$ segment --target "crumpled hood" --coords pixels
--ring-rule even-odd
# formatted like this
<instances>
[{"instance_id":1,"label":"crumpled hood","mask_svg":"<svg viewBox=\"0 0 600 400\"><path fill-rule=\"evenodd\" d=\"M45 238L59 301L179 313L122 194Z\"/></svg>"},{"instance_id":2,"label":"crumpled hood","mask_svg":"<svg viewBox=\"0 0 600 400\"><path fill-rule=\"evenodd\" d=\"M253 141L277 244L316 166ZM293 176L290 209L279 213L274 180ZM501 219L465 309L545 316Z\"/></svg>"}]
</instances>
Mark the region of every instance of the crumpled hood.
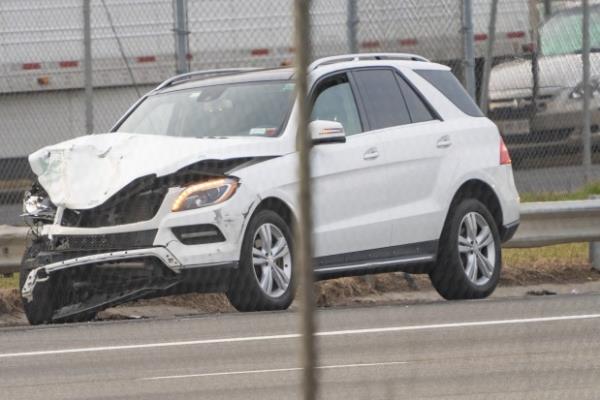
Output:
<instances>
[{"instance_id":1,"label":"crumpled hood","mask_svg":"<svg viewBox=\"0 0 600 400\"><path fill-rule=\"evenodd\" d=\"M490 100L506 99L530 96L533 84L531 66L531 60L517 60L500 64L492 69L490 77ZM551 94L555 91L564 88L573 88L582 81L582 65L581 56L576 54L540 57L538 61L539 73L539 87L542 94ZM591 76L600 76L600 53L590 53Z\"/></svg>"},{"instance_id":2,"label":"crumpled hood","mask_svg":"<svg viewBox=\"0 0 600 400\"><path fill-rule=\"evenodd\" d=\"M154 174L160 177L174 172L188 165L207 159L221 160L246 157L278 156L286 153L284 142L278 139L254 137L250 138L185 138L151 135L119 133L110 133L85 136L43 148L30 155L29 160L32 170L38 177L39 182L46 191L55 205L71 209L91 209L103 203L128 184L137 178Z\"/></svg>"}]
</instances>

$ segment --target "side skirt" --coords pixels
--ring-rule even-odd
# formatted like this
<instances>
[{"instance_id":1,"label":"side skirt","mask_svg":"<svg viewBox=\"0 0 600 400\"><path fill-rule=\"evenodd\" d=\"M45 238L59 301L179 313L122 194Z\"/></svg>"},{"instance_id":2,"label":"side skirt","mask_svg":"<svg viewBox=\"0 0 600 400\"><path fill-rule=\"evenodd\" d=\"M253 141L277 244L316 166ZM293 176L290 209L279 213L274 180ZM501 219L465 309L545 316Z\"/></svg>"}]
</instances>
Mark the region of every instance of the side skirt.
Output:
<instances>
[{"instance_id":1,"label":"side skirt","mask_svg":"<svg viewBox=\"0 0 600 400\"><path fill-rule=\"evenodd\" d=\"M315 259L315 278L319 280L330 279L347 276L354 276L378 273L400 271L412 273L428 273L436 260L438 241L423 242L398 246L320 257Z\"/></svg>"}]
</instances>

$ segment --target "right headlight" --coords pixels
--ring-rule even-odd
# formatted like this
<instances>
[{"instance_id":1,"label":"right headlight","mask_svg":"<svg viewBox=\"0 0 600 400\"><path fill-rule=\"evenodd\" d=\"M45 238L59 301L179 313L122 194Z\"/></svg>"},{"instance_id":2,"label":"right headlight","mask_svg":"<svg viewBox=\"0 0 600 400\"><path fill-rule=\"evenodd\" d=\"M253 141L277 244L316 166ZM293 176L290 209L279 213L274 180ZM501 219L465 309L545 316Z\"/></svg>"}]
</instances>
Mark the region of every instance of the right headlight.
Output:
<instances>
[{"instance_id":1,"label":"right headlight","mask_svg":"<svg viewBox=\"0 0 600 400\"><path fill-rule=\"evenodd\" d=\"M173 204L171 210L175 212L199 208L216 204L223 202L230 198L235 192L239 184L237 180L232 178L217 178L189 186L179 195Z\"/></svg>"}]
</instances>

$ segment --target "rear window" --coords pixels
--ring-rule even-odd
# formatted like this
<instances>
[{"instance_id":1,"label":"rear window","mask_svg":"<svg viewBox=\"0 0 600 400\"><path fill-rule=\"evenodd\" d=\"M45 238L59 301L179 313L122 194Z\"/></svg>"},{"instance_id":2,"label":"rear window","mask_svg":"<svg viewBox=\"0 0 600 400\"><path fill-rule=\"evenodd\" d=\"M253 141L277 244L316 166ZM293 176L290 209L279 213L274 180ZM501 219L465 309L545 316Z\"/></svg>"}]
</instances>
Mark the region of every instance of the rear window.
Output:
<instances>
[{"instance_id":1,"label":"rear window","mask_svg":"<svg viewBox=\"0 0 600 400\"><path fill-rule=\"evenodd\" d=\"M475 117L484 117L484 115L479 108L468 94L461 84L450 71L436 70L416 70L414 71L426 80L440 91L462 111L466 114Z\"/></svg>"}]
</instances>

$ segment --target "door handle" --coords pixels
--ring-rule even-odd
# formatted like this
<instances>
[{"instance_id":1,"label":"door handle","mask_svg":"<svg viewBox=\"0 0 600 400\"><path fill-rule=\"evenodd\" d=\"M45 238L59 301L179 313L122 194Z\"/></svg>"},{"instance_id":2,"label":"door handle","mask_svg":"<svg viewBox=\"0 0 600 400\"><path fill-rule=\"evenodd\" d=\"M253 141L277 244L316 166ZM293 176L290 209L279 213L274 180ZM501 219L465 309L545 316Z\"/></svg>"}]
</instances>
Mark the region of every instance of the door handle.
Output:
<instances>
[{"instance_id":1,"label":"door handle","mask_svg":"<svg viewBox=\"0 0 600 400\"><path fill-rule=\"evenodd\" d=\"M436 146L439 148L447 148L453 145L449 135L444 135L438 140Z\"/></svg>"},{"instance_id":2,"label":"door handle","mask_svg":"<svg viewBox=\"0 0 600 400\"><path fill-rule=\"evenodd\" d=\"M379 157L379 153L377 149L375 148L370 148L364 153L363 158L365 160L371 160L375 159Z\"/></svg>"}]
</instances>

